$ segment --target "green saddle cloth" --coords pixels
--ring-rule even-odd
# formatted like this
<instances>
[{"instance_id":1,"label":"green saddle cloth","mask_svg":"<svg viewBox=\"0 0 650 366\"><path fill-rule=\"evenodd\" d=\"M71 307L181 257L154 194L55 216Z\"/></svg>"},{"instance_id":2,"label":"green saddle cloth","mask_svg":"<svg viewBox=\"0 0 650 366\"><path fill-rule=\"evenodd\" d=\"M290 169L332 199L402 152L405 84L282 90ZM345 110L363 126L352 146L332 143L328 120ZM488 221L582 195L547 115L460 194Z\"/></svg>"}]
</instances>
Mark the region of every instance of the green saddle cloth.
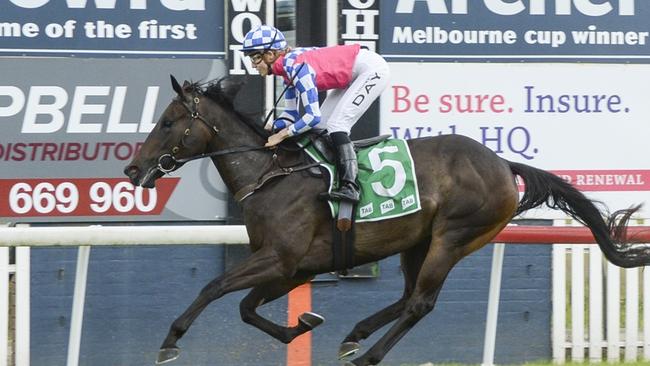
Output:
<instances>
[{"instance_id":1,"label":"green saddle cloth","mask_svg":"<svg viewBox=\"0 0 650 366\"><path fill-rule=\"evenodd\" d=\"M389 139L357 151L359 172L357 181L361 190L360 201L355 208L355 222L363 222L376 221L403 216L419 211L421 207L418 187L413 162L408 145L404 139ZM339 183L336 166L329 163L313 145L309 144L305 152L313 159L329 171L329 191L335 190ZM339 203L329 201L332 216L337 217ZM307 144L306 138L301 145Z\"/></svg>"}]
</instances>

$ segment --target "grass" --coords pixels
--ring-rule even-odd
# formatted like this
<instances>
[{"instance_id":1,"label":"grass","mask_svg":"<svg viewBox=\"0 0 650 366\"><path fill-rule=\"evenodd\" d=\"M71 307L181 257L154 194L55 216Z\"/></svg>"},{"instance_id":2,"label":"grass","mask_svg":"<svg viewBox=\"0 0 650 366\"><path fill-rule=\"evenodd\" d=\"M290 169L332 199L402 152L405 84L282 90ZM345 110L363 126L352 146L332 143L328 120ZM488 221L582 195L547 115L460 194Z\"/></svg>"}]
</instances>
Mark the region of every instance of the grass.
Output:
<instances>
[{"instance_id":1,"label":"grass","mask_svg":"<svg viewBox=\"0 0 650 366\"><path fill-rule=\"evenodd\" d=\"M595 364L588 361L581 363L573 363L573 362L561 364L563 366L586 366L590 365L613 366L650 366L650 361L629 362L623 363L624 362L614 363L604 362ZM448 363L444 363L440 364L436 363L427 363L423 364L402 364L398 366L480 366L480 364L470 364ZM534 362L521 364L499 365L497 366L556 366L560 365L552 362L543 362Z\"/></svg>"},{"instance_id":2,"label":"grass","mask_svg":"<svg viewBox=\"0 0 650 366\"><path fill-rule=\"evenodd\" d=\"M649 366L650 362L646 361L644 362L637 362L631 363L633 362L625 363L621 362L613 363L606 362L596 363L596 365L609 366ZM557 366L558 364L551 363L545 362L539 363L526 363L522 366ZM567 366L580 366L593 365L595 364L589 361L585 361L584 363L574 363L574 362L562 364L562 365Z\"/></svg>"}]
</instances>

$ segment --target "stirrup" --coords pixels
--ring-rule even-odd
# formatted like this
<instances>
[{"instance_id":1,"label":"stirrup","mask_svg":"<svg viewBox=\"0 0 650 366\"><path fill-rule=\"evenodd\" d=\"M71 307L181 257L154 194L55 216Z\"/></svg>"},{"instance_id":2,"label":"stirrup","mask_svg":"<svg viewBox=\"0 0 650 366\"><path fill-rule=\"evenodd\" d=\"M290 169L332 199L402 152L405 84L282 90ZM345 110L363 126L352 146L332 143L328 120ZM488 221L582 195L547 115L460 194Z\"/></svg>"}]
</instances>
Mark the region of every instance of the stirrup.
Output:
<instances>
[{"instance_id":1,"label":"stirrup","mask_svg":"<svg viewBox=\"0 0 650 366\"><path fill-rule=\"evenodd\" d=\"M347 184L341 188L337 191L329 192L328 196L330 200L339 201L348 201L354 203L358 203L360 194L358 190L351 186L351 184Z\"/></svg>"}]
</instances>

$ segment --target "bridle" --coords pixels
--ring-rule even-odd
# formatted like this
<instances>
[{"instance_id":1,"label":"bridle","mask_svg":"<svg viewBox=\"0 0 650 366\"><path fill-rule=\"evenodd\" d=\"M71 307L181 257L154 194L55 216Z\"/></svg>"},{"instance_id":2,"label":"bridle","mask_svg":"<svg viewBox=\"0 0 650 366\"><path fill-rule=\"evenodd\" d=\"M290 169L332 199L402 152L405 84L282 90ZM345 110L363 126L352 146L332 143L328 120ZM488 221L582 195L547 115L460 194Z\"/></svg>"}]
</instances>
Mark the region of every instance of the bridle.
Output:
<instances>
[{"instance_id":1,"label":"bridle","mask_svg":"<svg viewBox=\"0 0 650 366\"><path fill-rule=\"evenodd\" d=\"M267 149L265 145L257 146L240 146L196 155L185 158L177 158L176 156L186 144L183 142L186 137L190 135L194 120L198 120L205 124L211 132L213 138L219 134L219 131L214 124L209 122L199 111L200 97L199 99L200 91L195 88L192 92L191 103L183 99L179 101L189 113L191 120L191 124L184 132L180 139L178 144L172 148L170 153L164 153L158 159L158 163L155 169L165 174L172 172L180 165L193 160L235 153L254 151ZM277 152L274 152L272 162L278 169L272 169L262 174L254 183L246 185L233 195L238 202L246 198L264 185L270 180L278 177L309 169L321 165L321 162L314 162L301 165L284 167L279 165ZM302 146L297 151L304 150L312 141Z\"/></svg>"},{"instance_id":2,"label":"bridle","mask_svg":"<svg viewBox=\"0 0 650 366\"><path fill-rule=\"evenodd\" d=\"M265 146L242 146L220 150L208 153L204 153L184 158L177 158L176 155L180 152L182 148L187 146L183 140L191 134L191 128L195 120L201 121L211 132L213 139L219 132L215 125L209 122L204 116L200 114L199 109L200 99L196 90L193 90L191 99L193 103L189 104L186 100L180 100L180 102L190 114L191 122L190 127L186 128L177 145L172 148L170 153L164 153L158 159L157 169L163 173L167 174L173 171L181 164L194 160L234 153L252 151L265 149Z\"/></svg>"},{"instance_id":3,"label":"bridle","mask_svg":"<svg viewBox=\"0 0 650 366\"><path fill-rule=\"evenodd\" d=\"M235 153L253 151L265 149L265 146L243 146L226 149L208 153L204 153L186 158L178 159L175 156L180 150L184 146L183 141L185 137L189 136L191 132L191 128L187 128L177 145L172 148L171 153L165 153L158 158L158 164L156 168L163 173L167 174L175 170L179 164L183 164L190 161L205 158ZM216 136L219 132L215 125L206 120L198 111L200 100L198 96L199 92L195 86L192 92L192 98L193 104L188 104L186 100L180 100L181 103L189 113L193 123L197 119L204 123L209 129L213 133L212 137ZM273 107L266 116L263 123L266 124L280 101L303 67L305 63L302 63L287 84L282 92L276 100Z\"/></svg>"}]
</instances>

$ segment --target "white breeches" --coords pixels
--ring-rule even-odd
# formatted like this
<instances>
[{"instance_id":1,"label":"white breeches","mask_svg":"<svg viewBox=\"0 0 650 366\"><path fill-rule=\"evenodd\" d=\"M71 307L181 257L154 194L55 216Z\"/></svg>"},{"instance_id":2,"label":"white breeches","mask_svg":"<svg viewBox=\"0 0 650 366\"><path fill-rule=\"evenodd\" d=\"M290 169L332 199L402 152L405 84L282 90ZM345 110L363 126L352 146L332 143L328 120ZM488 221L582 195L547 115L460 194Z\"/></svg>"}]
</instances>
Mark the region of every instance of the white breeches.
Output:
<instances>
[{"instance_id":1,"label":"white breeches","mask_svg":"<svg viewBox=\"0 0 650 366\"><path fill-rule=\"evenodd\" d=\"M330 92L321 106L321 120L320 125L327 129L329 133L336 132L345 132L349 134L352 127L361 117L370 106L380 95L387 86L390 73L387 62L380 55L362 48L357 56L353 69L351 83L347 89L335 89Z\"/></svg>"}]
</instances>

